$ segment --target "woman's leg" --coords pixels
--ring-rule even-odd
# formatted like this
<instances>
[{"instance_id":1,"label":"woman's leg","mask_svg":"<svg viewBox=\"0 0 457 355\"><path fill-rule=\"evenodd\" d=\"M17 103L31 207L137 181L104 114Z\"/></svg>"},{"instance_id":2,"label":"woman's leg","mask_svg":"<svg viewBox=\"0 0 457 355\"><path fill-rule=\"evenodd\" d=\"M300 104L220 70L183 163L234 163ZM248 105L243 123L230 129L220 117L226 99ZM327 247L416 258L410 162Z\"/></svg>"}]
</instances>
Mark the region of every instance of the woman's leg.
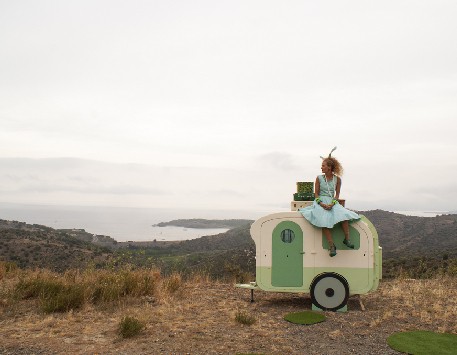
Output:
<instances>
[{"instance_id":1,"label":"woman's leg","mask_svg":"<svg viewBox=\"0 0 457 355\"><path fill-rule=\"evenodd\" d=\"M342 228L345 236L345 240L343 242L346 246L352 249L354 249L354 244L350 241L349 236L349 224L347 220L340 223L342 224Z\"/></svg>"},{"instance_id":2,"label":"woman's leg","mask_svg":"<svg viewBox=\"0 0 457 355\"><path fill-rule=\"evenodd\" d=\"M324 234L328 242L329 248L329 253L330 257L334 257L336 254L336 248L333 242L333 240L331 234L331 230L327 228L322 228Z\"/></svg>"},{"instance_id":3,"label":"woman's leg","mask_svg":"<svg viewBox=\"0 0 457 355\"><path fill-rule=\"evenodd\" d=\"M349 240L349 224L347 220L346 221L342 221L341 223L342 227L345 237L346 240Z\"/></svg>"},{"instance_id":4,"label":"woman's leg","mask_svg":"<svg viewBox=\"0 0 457 355\"><path fill-rule=\"evenodd\" d=\"M331 232L329 228L322 228L324 234L328 242L329 246L334 244L333 241L331 234Z\"/></svg>"}]
</instances>

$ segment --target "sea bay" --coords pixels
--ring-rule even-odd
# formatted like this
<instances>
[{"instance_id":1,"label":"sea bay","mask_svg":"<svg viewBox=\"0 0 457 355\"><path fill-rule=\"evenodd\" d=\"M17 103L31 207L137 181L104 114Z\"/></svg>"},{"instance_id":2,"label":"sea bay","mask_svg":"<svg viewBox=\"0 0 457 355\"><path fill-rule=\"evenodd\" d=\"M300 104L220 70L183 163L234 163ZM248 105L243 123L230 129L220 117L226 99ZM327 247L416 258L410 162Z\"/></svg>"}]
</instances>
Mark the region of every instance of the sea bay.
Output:
<instances>
[{"instance_id":1,"label":"sea bay","mask_svg":"<svg viewBox=\"0 0 457 355\"><path fill-rule=\"evenodd\" d=\"M201 229L187 228L170 226L164 227L153 226L158 223L179 219L203 218L208 219L255 219L269 212L262 211L208 210L137 208L80 206L27 205L7 203L0 203L0 219L9 220L14 220L31 224L40 224L56 229L82 229L90 233L109 236L120 242L125 241L143 241L164 240L169 241L193 239L208 235L214 235L228 230L221 228Z\"/></svg>"}]
</instances>

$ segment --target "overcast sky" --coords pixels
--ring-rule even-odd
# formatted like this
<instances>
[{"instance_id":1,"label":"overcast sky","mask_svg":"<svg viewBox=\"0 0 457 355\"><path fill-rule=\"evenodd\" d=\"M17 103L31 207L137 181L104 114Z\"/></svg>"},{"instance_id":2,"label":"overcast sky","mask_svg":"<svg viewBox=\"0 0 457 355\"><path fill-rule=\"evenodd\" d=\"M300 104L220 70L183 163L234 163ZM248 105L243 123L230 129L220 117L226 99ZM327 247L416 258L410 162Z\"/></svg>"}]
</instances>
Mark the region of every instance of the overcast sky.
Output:
<instances>
[{"instance_id":1,"label":"overcast sky","mask_svg":"<svg viewBox=\"0 0 457 355\"><path fill-rule=\"evenodd\" d=\"M345 168L341 195L353 209L422 210L457 211L457 2L453 0L315 1L208 1L130 1L0 0L0 203L18 203L144 207L171 207L229 209L288 209L297 181L314 181L320 170L320 155L327 155L333 146L339 146L334 153Z\"/></svg>"}]
</instances>

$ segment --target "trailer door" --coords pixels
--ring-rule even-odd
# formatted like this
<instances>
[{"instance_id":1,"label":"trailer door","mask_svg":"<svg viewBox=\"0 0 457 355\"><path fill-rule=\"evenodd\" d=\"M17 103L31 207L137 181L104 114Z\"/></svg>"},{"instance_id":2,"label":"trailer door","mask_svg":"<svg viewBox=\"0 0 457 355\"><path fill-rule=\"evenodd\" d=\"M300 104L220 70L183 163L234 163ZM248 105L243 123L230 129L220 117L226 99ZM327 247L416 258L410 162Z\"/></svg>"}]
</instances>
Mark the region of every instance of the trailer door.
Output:
<instances>
[{"instance_id":1,"label":"trailer door","mask_svg":"<svg viewBox=\"0 0 457 355\"><path fill-rule=\"evenodd\" d=\"M274 229L272 235L272 258L271 281L273 287L299 287L303 286L303 231L299 225L291 221L282 221Z\"/></svg>"}]
</instances>

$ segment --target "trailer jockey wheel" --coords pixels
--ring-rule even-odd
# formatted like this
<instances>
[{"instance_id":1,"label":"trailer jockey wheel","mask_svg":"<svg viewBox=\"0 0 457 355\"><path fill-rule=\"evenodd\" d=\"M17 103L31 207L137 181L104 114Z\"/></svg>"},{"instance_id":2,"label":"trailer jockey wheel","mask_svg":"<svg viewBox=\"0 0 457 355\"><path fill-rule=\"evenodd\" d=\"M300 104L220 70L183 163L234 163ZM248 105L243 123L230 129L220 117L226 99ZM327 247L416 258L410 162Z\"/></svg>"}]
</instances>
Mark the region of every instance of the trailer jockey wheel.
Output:
<instances>
[{"instance_id":1,"label":"trailer jockey wheel","mask_svg":"<svg viewBox=\"0 0 457 355\"><path fill-rule=\"evenodd\" d=\"M334 273L324 273L315 278L312 283L310 288L310 292L312 303L317 307L323 310L337 311L339 309L344 307L347 303L349 296L349 287L347 282L341 275Z\"/></svg>"}]
</instances>

